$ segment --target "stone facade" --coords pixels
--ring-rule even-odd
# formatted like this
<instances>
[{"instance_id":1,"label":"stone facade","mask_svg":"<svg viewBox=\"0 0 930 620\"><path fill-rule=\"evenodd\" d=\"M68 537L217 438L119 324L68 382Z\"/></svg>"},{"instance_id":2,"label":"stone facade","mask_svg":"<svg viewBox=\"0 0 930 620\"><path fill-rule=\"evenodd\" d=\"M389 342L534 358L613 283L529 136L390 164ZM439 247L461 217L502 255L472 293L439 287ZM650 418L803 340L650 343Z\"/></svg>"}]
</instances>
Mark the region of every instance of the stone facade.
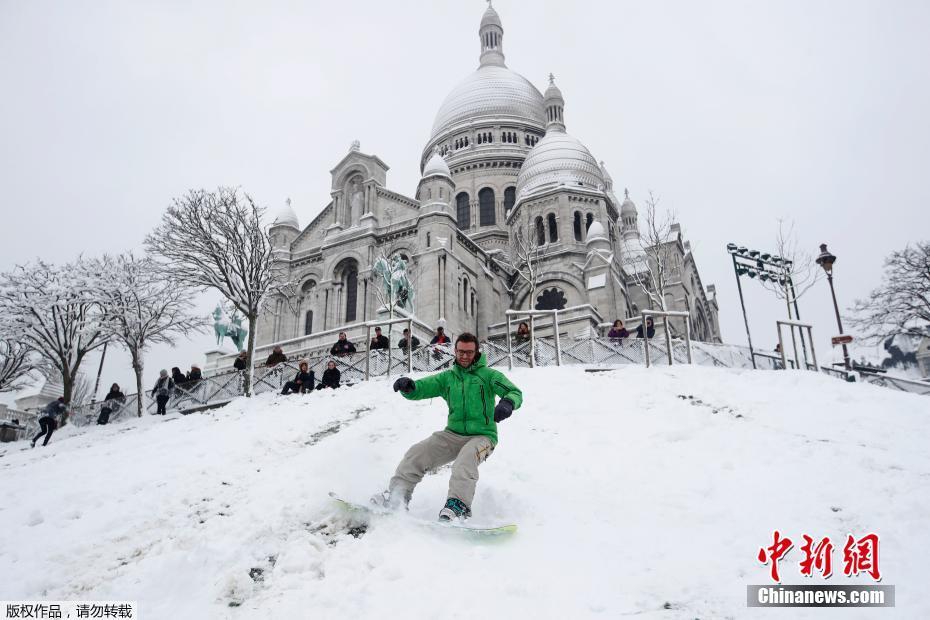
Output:
<instances>
[{"instance_id":1,"label":"stone facade","mask_svg":"<svg viewBox=\"0 0 930 620\"><path fill-rule=\"evenodd\" d=\"M388 166L376 156L363 153L357 142L331 171L330 203L302 230L289 203L279 214L270 232L282 268L297 285L298 299L276 301L259 325L258 342L262 352L275 343L283 343L288 354L312 350L334 341L341 329L358 343L364 338L364 322L385 320L389 315L374 268L379 257L403 257L415 292L413 303L396 309L393 316L411 316L417 337L428 340L439 323L452 335L471 330L483 339L503 333L506 309L571 308L576 319L563 325L565 334L603 328L604 322L631 317L651 305L643 292L633 285L623 259L626 252L639 251L636 207L627 195L622 204L613 193L613 180L582 143L566 133L565 100L552 78L544 96L525 78L507 68L503 51L504 30L496 11L490 5L480 22L480 66L453 89L440 108L421 159L422 178L413 198L388 189ZM702 284L690 246L677 229L666 250L675 267L667 301L669 309L689 311L693 337L720 342L714 287ZM524 226L544 248L539 262L543 275L533 299L509 266L511 236L516 226Z\"/></svg>"}]
</instances>

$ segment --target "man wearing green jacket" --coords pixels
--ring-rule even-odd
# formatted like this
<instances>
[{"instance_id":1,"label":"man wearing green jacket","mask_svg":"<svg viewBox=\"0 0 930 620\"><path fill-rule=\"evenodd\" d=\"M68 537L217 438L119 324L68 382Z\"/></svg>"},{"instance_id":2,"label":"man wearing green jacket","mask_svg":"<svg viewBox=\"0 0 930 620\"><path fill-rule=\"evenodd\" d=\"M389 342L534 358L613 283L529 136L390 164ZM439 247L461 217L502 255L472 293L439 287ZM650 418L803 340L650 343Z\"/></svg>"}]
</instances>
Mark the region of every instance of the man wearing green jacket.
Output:
<instances>
[{"instance_id":1,"label":"man wearing green jacket","mask_svg":"<svg viewBox=\"0 0 930 620\"><path fill-rule=\"evenodd\" d=\"M394 507L409 503L415 486L421 481L426 471L453 462L447 501L439 514L440 521L468 517L478 478L478 466L491 455L497 443L497 423L509 417L522 404L522 392L500 372L487 367L476 336L464 332L455 341L455 364L449 369L416 381L406 377L399 378L392 387L410 401L442 396L448 406L448 421L445 429L412 446L405 455L390 482L387 503ZM501 398L495 407L495 395Z\"/></svg>"}]
</instances>

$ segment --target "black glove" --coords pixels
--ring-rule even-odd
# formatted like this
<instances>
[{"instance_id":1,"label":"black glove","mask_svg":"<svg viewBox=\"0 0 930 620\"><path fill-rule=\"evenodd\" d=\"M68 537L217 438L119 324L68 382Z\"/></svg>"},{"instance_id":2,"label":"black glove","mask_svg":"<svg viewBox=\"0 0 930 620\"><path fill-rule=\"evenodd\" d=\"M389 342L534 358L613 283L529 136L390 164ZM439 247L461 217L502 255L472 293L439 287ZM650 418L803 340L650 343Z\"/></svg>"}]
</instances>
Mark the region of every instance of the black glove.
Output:
<instances>
[{"instance_id":1,"label":"black glove","mask_svg":"<svg viewBox=\"0 0 930 620\"><path fill-rule=\"evenodd\" d=\"M407 377L400 377L394 382L393 386L394 392L400 391L403 393L412 393L415 389L415 382L411 379Z\"/></svg>"},{"instance_id":2,"label":"black glove","mask_svg":"<svg viewBox=\"0 0 930 620\"><path fill-rule=\"evenodd\" d=\"M500 422L510 417L513 411L513 403L506 399L502 399L497 404L494 411L494 422Z\"/></svg>"}]
</instances>

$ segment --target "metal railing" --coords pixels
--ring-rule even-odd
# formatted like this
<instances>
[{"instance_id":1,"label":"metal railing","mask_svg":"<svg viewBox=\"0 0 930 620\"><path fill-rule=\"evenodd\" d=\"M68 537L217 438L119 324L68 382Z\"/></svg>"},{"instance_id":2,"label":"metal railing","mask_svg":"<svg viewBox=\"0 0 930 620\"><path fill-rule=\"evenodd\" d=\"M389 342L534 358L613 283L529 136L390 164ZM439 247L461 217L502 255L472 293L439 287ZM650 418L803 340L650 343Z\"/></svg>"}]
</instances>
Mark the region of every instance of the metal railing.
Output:
<instances>
[{"instance_id":1,"label":"metal railing","mask_svg":"<svg viewBox=\"0 0 930 620\"><path fill-rule=\"evenodd\" d=\"M783 339L782 327L784 326L801 328L802 347L804 346L804 342L803 338L804 334L803 329L807 330L808 337L812 359L812 363L808 362L806 355L806 347L804 347L804 353L803 368L817 372L820 370L817 363L812 334L812 325L792 320L776 320L777 328L779 349L783 366L787 369L787 361ZM795 347L795 356L796 367L801 367L801 361L798 357L797 348Z\"/></svg>"},{"instance_id":2,"label":"metal railing","mask_svg":"<svg viewBox=\"0 0 930 620\"><path fill-rule=\"evenodd\" d=\"M682 311L666 311L644 310L641 313L641 325L643 329L643 334L651 344L653 344L648 336L648 329L647 318L655 316L663 317L664 329L665 335L666 353L669 365L672 365L674 356L672 345L672 340L668 318L671 317L681 317L685 319L685 342L687 357L687 363L692 363L693 358L691 345L690 330L689 313ZM650 367L650 346L645 346L645 363L646 367Z\"/></svg>"},{"instance_id":3,"label":"metal railing","mask_svg":"<svg viewBox=\"0 0 930 620\"><path fill-rule=\"evenodd\" d=\"M930 396L930 383L890 376L883 374L864 373L860 372L860 377L862 381L876 385L897 390L921 395Z\"/></svg>"}]
</instances>

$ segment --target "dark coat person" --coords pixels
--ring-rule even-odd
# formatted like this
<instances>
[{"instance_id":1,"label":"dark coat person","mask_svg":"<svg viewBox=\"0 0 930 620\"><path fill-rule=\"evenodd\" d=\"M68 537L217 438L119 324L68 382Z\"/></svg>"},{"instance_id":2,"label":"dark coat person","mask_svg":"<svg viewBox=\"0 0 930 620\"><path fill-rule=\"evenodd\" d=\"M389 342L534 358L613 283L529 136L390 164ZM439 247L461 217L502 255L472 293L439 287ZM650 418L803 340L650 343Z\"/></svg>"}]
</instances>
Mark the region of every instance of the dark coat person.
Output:
<instances>
[{"instance_id":1,"label":"dark coat person","mask_svg":"<svg viewBox=\"0 0 930 620\"><path fill-rule=\"evenodd\" d=\"M655 330L652 318L646 318L646 337L649 339L653 338L655 334ZM637 329L636 334L636 338L643 338L643 327L641 324Z\"/></svg>"},{"instance_id":2,"label":"dark coat person","mask_svg":"<svg viewBox=\"0 0 930 620\"><path fill-rule=\"evenodd\" d=\"M192 365L191 369L188 373L186 379L189 386L192 387L198 383L202 378L202 374L200 369L197 365Z\"/></svg>"},{"instance_id":3,"label":"dark coat person","mask_svg":"<svg viewBox=\"0 0 930 620\"><path fill-rule=\"evenodd\" d=\"M403 338L398 342L398 347L406 353L408 346L408 342L412 342L412 349L416 350L420 347L420 343L419 339L415 336L410 336L409 329L403 329Z\"/></svg>"},{"instance_id":4,"label":"dark coat person","mask_svg":"<svg viewBox=\"0 0 930 620\"><path fill-rule=\"evenodd\" d=\"M375 327L375 337L371 341L369 348L371 350L385 349L389 349L389 341L387 337L382 335L381 327Z\"/></svg>"},{"instance_id":5,"label":"dark coat person","mask_svg":"<svg viewBox=\"0 0 930 620\"><path fill-rule=\"evenodd\" d=\"M345 332L340 332L338 339L331 349L330 354L335 355L343 356L356 353L356 348L353 343L348 340Z\"/></svg>"},{"instance_id":6,"label":"dark coat person","mask_svg":"<svg viewBox=\"0 0 930 620\"><path fill-rule=\"evenodd\" d=\"M178 367L173 367L171 370L171 378L174 386L180 387L184 387L187 382L186 376L182 373Z\"/></svg>"},{"instance_id":7,"label":"dark coat person","mask_svg":"<svg viewBox=\"0 0 930 620\"><path fill-rule=\"evenodd\" d=\"M437 344L442 345L446 345L451 344L451 340L450 336L445 333L444 328L441 326L436 328L436 332L435 336L431 340L430 344L436 345Z\"/></svg>"},{"instance_id":8,"label":"dark coat person","mask_svg":"<svg viewBox=\"0 0 930 620\"><path fill-rule=\"evenodd\" d=\"M247 352L243 351L237 357L234 361L233 366L235 370L242 371L246 370L248 363L248 357Z\"/></svg>"},{"instance_id":9,"label":"dark coat person","mask_svg":"<svg viewBox=\"0 0 930 620\"><path fill-rule=\"evenodd\" d=\"M57 416L63 413L67 408L63 397L59 397L58 399L48 404L42 411L39 417L40 431L33 439L31 443L32 447L34 448L38 440L45 435L43 446L47 446L52 434L58 427Z\"/></svg>"},{"instance_id":10,"label":"dark coat person","mask_svg":"<svg viewBox=\"0 0 930 620\"><path fill-rule=\"evenodd\" d=\"M287 358L280 346L273 347L273 352L269 356L266 361L266 367L272 367L287 361Z\"/></svg>"},{"instance_id":11,"label":"dark coat person","mask_svg":"<svg viewBox=\"0 0 930 620\"><path fill-rule=\"evenodd\" d=\"M97 420L98 425L104 425L108 423L110 416L114 411L118 411L125 402L127 397L122 393L118 384L114 383L105 398Z\"/></svg>"},{"instance_id":12,"label":"dark coat person","mask_svg":"<svg viewBox=\"0 0 930 620\"><path fill-rule=\"evenodd\" d=\"M328 388L338 388L340 385L341 372L336 368L335 362L331 361L327 363L327 369L323 372L322 381L317 387L317 389Z\"/></svg>"},{"instance_id":13,"label":"dark coat person","mask_svg":"<svg viewBox=\"0 0 930 620\"><path fill-rule=\"evenodd\" d=\"M315 373L308 370L308 362L301 362L299 365L299 370L292 381L286 382L282 391L282 395L286 395L292 392L297 393L297 392L304 393L312 391L315 385Z\"/></svg>"}]
</instances>

